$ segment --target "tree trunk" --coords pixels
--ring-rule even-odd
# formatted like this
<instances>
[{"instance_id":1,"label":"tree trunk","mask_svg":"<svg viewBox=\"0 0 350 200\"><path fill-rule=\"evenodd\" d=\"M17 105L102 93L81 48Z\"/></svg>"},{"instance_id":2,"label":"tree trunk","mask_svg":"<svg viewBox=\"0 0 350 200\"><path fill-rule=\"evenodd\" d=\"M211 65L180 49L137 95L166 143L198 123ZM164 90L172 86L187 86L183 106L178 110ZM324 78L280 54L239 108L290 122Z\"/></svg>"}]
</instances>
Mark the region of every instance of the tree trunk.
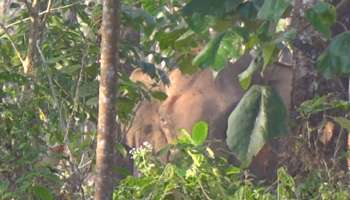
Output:
<instances>
[{"instance_id":1,"label":"tree trunk","mask_svg":"<svg viewBox=\"0 0 350 200\"><path fill-rule=\"evenodd\" d=\"M101 50L101 65L100 76L99 99L98 130L97 136L96 159L96 168L95 191L95 200L103 200L112 199L113 189L114 189L113 182L113 175L112 168L114 164L115 148L115 144L117 132L116 115L116 110L115 105L116 100L117 68L119 56L118 55L118 48L117 44L119 39L119 0L103 0L103 15L101 33L102 37Z\"/></svg>"},{"instance_id":2,"label":"tree trunk","mask_svg":"<svg viewBox=\"0 0 350 200\"><path fill-rule=\"evenodd\" d=\"M28 38L28 46L27 53L26 57L24 61L24 73L31 76L34 76L35 72L34 73L34 68L36 64L35 59L36 59L37 51L36 44L39 39L39 31L41 30L38 30L40 26L39 17L39 3L37 0L33 0L30 7L28 5L28 9L30 13L30 24Z\"/></svg>"}]
</instances>

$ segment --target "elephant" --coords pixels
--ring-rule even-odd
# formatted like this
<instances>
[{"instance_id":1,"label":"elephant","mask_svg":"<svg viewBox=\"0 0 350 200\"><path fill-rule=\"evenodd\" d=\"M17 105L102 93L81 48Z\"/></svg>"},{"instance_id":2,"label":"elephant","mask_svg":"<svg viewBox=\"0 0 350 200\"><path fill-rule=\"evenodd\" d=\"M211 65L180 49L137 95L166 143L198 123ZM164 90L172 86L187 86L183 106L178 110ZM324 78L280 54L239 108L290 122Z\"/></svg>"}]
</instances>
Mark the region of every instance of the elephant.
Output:
<instances>
[{"instance_id":1,"label":"elephant","mask_svg":"<svg viewBox=\"0 0 350 200\"><path fill-rule=\"evenodd\" d=\"M213 73L211 69L205 69L190 75L182 74L179 69L172 70L169 75L170 86L160 85L156 88L161 90L167 94L167 99L161 102L156 100L149 101L147 100L142 101L135 115L134 121L130 129L126 134L126 144L132 147L137 147L146 141L153 145L154 151L158 151L163 147L172 142L179 136L179 129L183 128L190 132L193 125L200 120L208 122L209 130L208 139L212 140L225 141L227 125L227 119L244 94L244 92L239 83L237 75L244 71L253 59L250 54L245 54L235 62L229 64L214 77ZM288 66L283 65L276 67L270 67L269 70L265 75L266 79L276 90L279 93L287 107L290 106L292 86L292 68ZM130 79L134 81L138 81L143 82L147 87L156 84L151 78L140 70L136 70L131 74ZM262 82L257 75L252 81L256 83ZM265 160L267 159L261 158L257 160ZM266 156L266 151L263 152L264 156Z\"/></svg>"}]
</instances>

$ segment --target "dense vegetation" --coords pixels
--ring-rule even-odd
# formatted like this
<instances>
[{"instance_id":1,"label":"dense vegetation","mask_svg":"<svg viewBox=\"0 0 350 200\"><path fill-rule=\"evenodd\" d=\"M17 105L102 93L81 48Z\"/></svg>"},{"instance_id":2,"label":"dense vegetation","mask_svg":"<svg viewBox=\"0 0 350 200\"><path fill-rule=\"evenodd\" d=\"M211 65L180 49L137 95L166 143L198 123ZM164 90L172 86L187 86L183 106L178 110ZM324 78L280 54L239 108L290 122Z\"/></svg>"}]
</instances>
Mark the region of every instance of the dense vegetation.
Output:
<instances>
[{"instance_id":1,"label":"dense vegetation","mask_svg":"<svg viewBox=\"0 0 350 200\"><path fill-rule=\"evenodd\" d=\"M348 166L350 166L348 134L350 130L348 94L350 67L349 1L255 0L141 0L135 1L123 0L119 11L120 25L118 81L116 92L117 123L121 134L117 138L116 150L121 157L131 156L140 176L132 176L131 172L119 163L112 169L123 179L118 182L113 193L115 199L350 199ZM72 1L64 0L31 1L3 0L0 5L0 199L92 199L94 192L95 153L97 133L98 105L102 11L101 1L76 0ZM231 151L218 156L206 141L208 128L205 122L196 123L191 134L182 129L180 138L155 155L148 143L128 152L123 140L128 129L131 125L139 104L143 99L163 101L168 97L163 91L151 90L144 84L128 79L132 70L141 69L160 84L169 84L169 72L178 66L183 74L190 74L209 68L217 72L223 70L228 62L238 59L250 51L254 58L246 70L238 76L240 84L246 93L228 120L227 144ZM293 60L292 69L295 76L289 117L281 99L264 79L264 75L281 57L285 52L290 52ZM248 167L263 147L273 140L278 140L284 151L280 151L277 175L268 180L260 179L250 172ZM254 85L253 79L256 75L262 80L260 85ZM170 152L174 153L168 162L164 162L164 157ZM229 158L233 154L240 162L231 162Z\"/></svg>"}]
</instances>

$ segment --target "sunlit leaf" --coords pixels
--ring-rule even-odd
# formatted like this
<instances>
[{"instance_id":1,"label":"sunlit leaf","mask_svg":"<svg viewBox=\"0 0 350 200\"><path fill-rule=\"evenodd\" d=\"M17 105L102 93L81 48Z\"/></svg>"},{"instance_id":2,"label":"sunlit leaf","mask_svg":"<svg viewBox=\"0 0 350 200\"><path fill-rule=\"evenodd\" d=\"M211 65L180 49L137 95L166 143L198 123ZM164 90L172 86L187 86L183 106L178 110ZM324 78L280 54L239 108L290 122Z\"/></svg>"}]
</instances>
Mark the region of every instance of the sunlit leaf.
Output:
<instances>
[{"instance_id":1,"label":"sunlit leaf","mask_svg":"<svg viewBox=\"0 0 350 200\"><path fill-rule=\"evenodd\" d=\"M195 145L202 145L206 139L208 134L208 124L202 121L200 121L195 124L192 130L192 136L191 136L193 141Z\"/></svg>"}]
</instances>

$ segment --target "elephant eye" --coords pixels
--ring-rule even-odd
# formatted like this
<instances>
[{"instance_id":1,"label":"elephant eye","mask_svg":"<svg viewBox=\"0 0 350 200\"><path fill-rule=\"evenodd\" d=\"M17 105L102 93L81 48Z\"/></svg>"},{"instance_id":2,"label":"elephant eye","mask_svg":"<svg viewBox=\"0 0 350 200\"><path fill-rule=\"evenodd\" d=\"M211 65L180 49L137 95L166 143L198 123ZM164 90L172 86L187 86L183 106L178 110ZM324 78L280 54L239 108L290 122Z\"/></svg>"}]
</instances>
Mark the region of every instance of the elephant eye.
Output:
<instances>
[{"instance_id":1,"label":"elephant eye","mask_svg":"<svg viewBox=\"0 0 350 200\"><path fill-rule=\"evenodd\" d=\"M161 118L160 121L162 125L166 125L167 123L167 121L163 118Z\"/></svg>"},{"instance_id":2,"label":"elephant eye","mask_svg":"<svg viewBox=\"0 0 350 200\"><path fill-rule=\"evenodd\" d=\"M150 124L149 124L145 126L144 129L144 133L146 134L150 134L153 130L153 126Z\"/></svg>"}]
</instances>

